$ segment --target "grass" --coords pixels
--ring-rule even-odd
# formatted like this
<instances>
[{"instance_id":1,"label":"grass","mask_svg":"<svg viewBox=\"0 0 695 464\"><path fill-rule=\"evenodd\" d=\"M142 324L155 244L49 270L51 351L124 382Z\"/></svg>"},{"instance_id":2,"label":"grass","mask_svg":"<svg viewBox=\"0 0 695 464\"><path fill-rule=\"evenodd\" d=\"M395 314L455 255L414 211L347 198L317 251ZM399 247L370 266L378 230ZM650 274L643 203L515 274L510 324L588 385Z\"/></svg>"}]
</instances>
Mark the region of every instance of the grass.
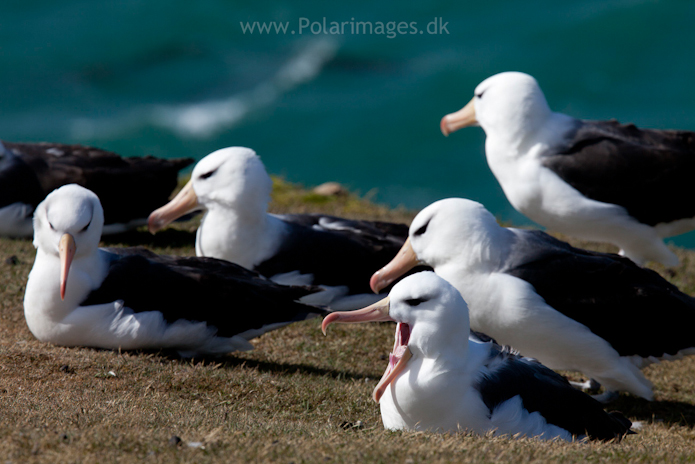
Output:
<instances>
[{"instance_id":1,"label":"grass","mask_svg":"<svg viewBox=\"0 0 695 464\"><path fill-rule=\"evenodd\" d=\"M619 443L563 443L473 435L463 432L454 435L390 432L383 430L377 405L371 401L371 392L383 371L393 338L393 324L338 325L331 328L327 338L320 333L318 320L305 321L265 335L253 341L256 350L203 360L180 359L170 353L117 352L83 348L61 348L36 341L26 326L22 310L24 287L35 253L29 240L0 239L0 414L0 454L6 462L218 462L421 462L692 462L695 436L695 358L651 366L644 371L655 384L656 401L650 403L624 394L612 407L643 423L642 430ZM393 211L352 195L322 198L277 178L272 211L316 211L353 217L409 221L414 213L403 210ZM143 230L108 240L105 245L144 245L160 253L193 254L194 231L198 223L194 219L152 237ZM695 290L695 254L678 249L683 264L672 272L654 268L691 295ZM596 249L607 247L573 242Z\"/></svg>"}]
</instances>

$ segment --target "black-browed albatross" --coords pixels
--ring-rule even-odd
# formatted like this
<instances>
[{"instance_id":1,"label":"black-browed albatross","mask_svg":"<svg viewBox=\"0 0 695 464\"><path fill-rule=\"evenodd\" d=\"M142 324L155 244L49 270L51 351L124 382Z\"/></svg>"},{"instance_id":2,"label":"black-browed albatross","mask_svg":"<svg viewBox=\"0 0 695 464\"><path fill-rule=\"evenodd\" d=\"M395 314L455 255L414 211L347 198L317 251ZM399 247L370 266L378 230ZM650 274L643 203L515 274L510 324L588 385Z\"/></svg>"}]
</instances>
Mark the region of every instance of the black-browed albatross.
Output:
<instances>
[{"instance_id":1,"label":"black-browed albatross","mask_svg":"<svg viewBox=\"0 0 695 464\"><path fill-rule=\"evenodd\" d=\"M212 258L160 256L141 248L113 249L98 249L103 221L103 210L96 195L83 187L72 184L56 189L36 208L34 244L37 249L36 259L28 279L24 301L25 317L30 330L39 340L59 345L96 347L110 349L174 349L185 355L219 354L253 348L247 340L289 323L325 313L322 309L300 303L301 298L310 298L318 288L281 286L235 264Z\"/></svg>"},{"instance_id":2,"label":"black-browed albatross","mask_svg":"<svg viewBox=\"0 0 695 464\"><path fill-rule=\"evenodd\" d=\"M408 234L408 225L345 219L319 214L268 214L267 209L272 188L272 181L260 159L253 150L243 147L228 147L211 153L198 162L193 171L191 180L173 200L150 215L149 228L153 234L178 217L195 209L203 208L205 213L197 232L196 255L224 259L254 270L276 282L285 284L318 285L326 287L321 303L336 309L355 309L375 302L378 298L369 291L369 279L372 273L387 263L403 244Z\"/></svg>"},{"instance_id":3,"label":"black-browed albatross","mask_svg":"<svg viewBox=\"0 0 695 464\"><path fill-rule=\"evenodd\" d=\"M0 142L0 235L20 237L31 237L33 233L32 226L32 214L37 205L52 191L60 186L75 183L93 191L100 197L105 213L104 234L121 232L145 224L151 210L166 201L177 185L178 172L194 162L192 158L161 159L150 156L142 157L122 157L112 152L86 146L51 143L20 143Z\"/></svg>"},{"instance_id":4,"label":"black-browed albatross","mask_svg":"<svg viewBox=\"0 0 695 464\"><path fill-rule=\"evenodd\" d=\"M534 360L522 357L491 342L482 342L469 335L469 317L466 302L452 285L431 272L420 272L405 278L395 285L387 298L362 310L330 313L322 323L323 333L332 322L397 321L395 342L387 370L374 391L374 398L380 405L383 424L387 429L448 432L467 430L482 434L493 432L498 435L537 437L541 439L561 439L569 441L586 437L604 440L619 439L630 430L631 422L619 413L606 413L599 402L572 387L564 378Z\"/></svg>"},{"instance_id":5,"label":"black-browed albatross","mask_svg":"<svg viewBox=\"0 0 695 464\"><path fill-rule=\"evenodd\" d=\"M684 294L654 271L640 267L628 259L615 254L600 253L578 249L543 232L500 227L492 214L479 203L459 198L439 200L423 209L412 222L408 240L394 260L373 276L371 282L374 291L378 291L418 263L426 263L458 289L470 307L471 327L492 337L500 343L508 345L554 369L580 371L601 383L608 391L600 398L611 399L616 391L626 391L649 400L653 399L652 384L639 369L662 359L669 360L695 353L695 299Z\"/></svg>"},{"instance_id":6,"label":"black-browed albatross","mask_svg":"<svg viewBox=\"0 0 695 464\"><path fill-rule=\"evenodd\" d=\"M684 233L695 228L695 202L691 201L692 191L692 178L695 173L695 133L686 131L640 129L631 124L623 125L615 121L585 121L551 111L537 82L531 75L515 72L505 72L486 79L476 87L473 99L460 111L444 116L441 121L441 130L446 135L469 125L480 125L486 133L485 151L488 163L510 202L521 213L549 229L584 239L613 243L621 249L621 253L637 262L656 261L668 266L678 265L678 258L663 242L663 238Z\"/></svg>"}]
</instances>

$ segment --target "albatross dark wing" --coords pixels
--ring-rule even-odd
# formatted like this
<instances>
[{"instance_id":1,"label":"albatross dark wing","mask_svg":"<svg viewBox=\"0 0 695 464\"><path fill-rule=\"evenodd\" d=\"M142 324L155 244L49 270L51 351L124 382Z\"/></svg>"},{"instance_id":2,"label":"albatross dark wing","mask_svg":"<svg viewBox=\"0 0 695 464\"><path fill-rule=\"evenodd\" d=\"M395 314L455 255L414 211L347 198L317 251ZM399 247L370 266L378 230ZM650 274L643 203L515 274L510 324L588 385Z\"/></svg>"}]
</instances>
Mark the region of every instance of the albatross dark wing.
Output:
<instances>
[{"instance_id":1,"label":"albatross dark wing","mask_svg":"<svg viewBox=\"0 0 695 464\"><path fill-rule=\"evenodd\" d=\"M287 223L289 230L280 250L272 257L256 266L255 270L268 277L278 274L295 271L314 275L314 285L325 285L332 286L347 285L352 293L371 293L369 282L371 275L389 262L397 253L408 236L408 226L404 224L352 220L317 214L301 214L297 215L282 215L278 217Z\"/></svg>"},{"instance_id":2,"label":"albatross dark wing","mask_svg":"<svg viewBox=\"0 0 695 464\"><path fill-rule=\"evenodd\" d=\"M490 368L490 373L479 379L476 386L491 414L495 408L505 401L519 395L525 408L530 412L539 412L547 422L562 428L576 436L585 435L593 439L606 440L619 439L630 431L631 422L618 412L605 412L601 404L590 396L572 387L565 378L532 359L522 357L510 351L507 347L503 349L497 346L493 351Z\"/></svg>"},{"instance_id":3,"label":"albatross dark wing","mask_svg":"<svg viewBox=\"0 0 695 464\"><path fill-rule=\"evenodd\" d=\"M638 266L628 259L612 254L593 252L575 248L540 231L517 231L517 240L513 246L503 272L522 279L532 285L540 296L554 309L586 326L594 333L609 342L621 355L660 356L667 354L675 355L682 349L695 347L695 335L691 329L695 324L695 299L681 292L655 272Z\"/></svg>"},{"instance_id":4,"label":"albatross dark wing","mask_svg":"<svg viewBox=\"0 0 695 464\"><path fill-rule=\"evenodd\" d=\"M45 194L36 175L29 165L18 156L10 152L0 153L0 208L15 203L22 203L30 205L34 208L44 199Z\"/></svg>"},{"instance_id":5,"label":"albatross dark wing","mask_svg":"<svg viewBox=\"0 0 695 464\"><path fill-rule=\"evenodd\" d=\"M121 157L115 153L91 147L50 143L16 143L4 142L5 147L15 153L33 172L43 191L43 195L34 206L53 190L63 185L74 183L85 187L97 194L104 208L106 224L126 223L136 219L146 219L151 211L166 203L171 193L177 185L178 172L195 161L190 158L173 159L169 160L152 157Z\"/></svg>"},{"instance_id":6,"label":"albatross dark wing","mask_svg":"<svg viewBox=\"0 0 695 464\"><path fill-rule=\"evenodd\" d=\"M695 202L681 200L692 196L692 179L695 175L695 132L640 129L632 125L623 125L613 120L609 121L577 121L577 128L569 134L566 146L553 148L553 152L544 156L542 163L569 184L588 198L625 207L630 215L643 223L650 225L695 217Z\"/></svg>"},{"instance_id":7,"label":"albatross dark wing","mask_svg":"<svg viewBox=\"0 0 695 464\"><path fill-rule=\"evenodd\" d=\"M282 286L273 283L255 273L229 262L210 258L159 256L143 248L106 249L113 254L108 275L100 287L89 294L82 306L99 304L122 300L125 306L136 312L161 311L167 322L171 323L179 319L204 322L217 328L217 336L230 337L251 329L259 329L270 324L285 323L302 320L312 315L327 315L324 310L296 302L300 298L321 289L310 287Z\"/></svg>"}]
</instances>

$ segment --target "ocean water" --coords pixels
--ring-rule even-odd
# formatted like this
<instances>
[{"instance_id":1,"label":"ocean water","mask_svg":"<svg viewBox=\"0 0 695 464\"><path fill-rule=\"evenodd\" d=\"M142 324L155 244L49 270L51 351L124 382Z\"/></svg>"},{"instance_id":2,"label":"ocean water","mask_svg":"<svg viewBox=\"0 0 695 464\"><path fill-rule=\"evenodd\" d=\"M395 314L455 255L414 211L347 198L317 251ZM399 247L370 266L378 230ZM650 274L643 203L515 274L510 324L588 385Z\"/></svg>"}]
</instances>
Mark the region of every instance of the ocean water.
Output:
<instances>
[{"instance_id":1,"label":"ocean water","mask_svg":"<svg viewBox=\"0 0 695 464\"><path fill-rule=\"evenodd\" d=\"M395 3L360 2L350 4L301 1L252 2L157 0L92 1L67 0L0 3L0 138L13 141L55 141L96 145L125 155L192 156L198 159L218 148L233 145L251 146L260 154L269 171L308 186L334 180L384 203L417 209L443 197L460 196L480 201L502 220L522 225L531 223L512 208L488 168L484 156L484 134L480 128L468 128L445 138L439 132L440 117L468 103L476 84L494 73L511 70L528 72L538 79L552 108L583 119L615 119L645 127L695 130L695 3L683 1L516 1ZM678 245L695 247L695 232L674 239ZM261 34L258 27L262 22L272 29ZM258 21L253 32L242 29Z\"/></svg>"}]
</instances>

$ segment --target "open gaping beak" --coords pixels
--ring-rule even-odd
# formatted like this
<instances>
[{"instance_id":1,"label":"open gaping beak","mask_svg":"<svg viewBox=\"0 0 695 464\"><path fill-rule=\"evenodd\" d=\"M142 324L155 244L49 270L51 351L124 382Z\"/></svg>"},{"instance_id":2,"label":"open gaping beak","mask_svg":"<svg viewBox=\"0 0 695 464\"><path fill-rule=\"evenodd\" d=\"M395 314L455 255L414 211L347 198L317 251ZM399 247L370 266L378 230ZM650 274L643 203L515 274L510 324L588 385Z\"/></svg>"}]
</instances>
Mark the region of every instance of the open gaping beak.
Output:
<instances>
[{"instance_id":1,"label":"open gaping beak","mask_svg":"<svg viewBox=\"0 0 695 464\"><path fill-rule=\"evenodd\" d=\"M61 300L64 300L68 276L71 264L73 260L76 250L76 244L74 238L71 234L66 233L61 238L59 244L59 256L61 265L60 292Z\"/></svg>"},{"instance_id":2,"label":"open gaping beak","mask_svg":"<svg viewBox=\"0 0 695 464\"><path fill-rule=\"evenodd\" d=\"M189 181L177 195L170 202L154 211L150 215L148 219L148 228L150 233L154 234L178 218L200 207L197 197L192 185L192 181Z\"/></svg>"},{"instance_id":3,"label":"open gaping beak","mask_svg":"<svg viewBox=\"0 0 695 464\"><path fill-rule=\"evenodd\" d=\"M378 293L420 263L411 245L410 238L408 238L403 245L397 254L386 266L374 273L370 280L370 287L374 293Z\"/></svg>"},{"instance_id":4,"label":"open gaping beak","mask_svg":"<svg viewBox=\"0 0 695 464\"><path fill-rule=\"evenodd\" d=\"M389 364L383 375L373 392L373 400L378 403L391 382L397 378L399 374L405 370L408 362L412 357L412 353L407 345L407 339L403 341L401 334L401 330L404 324L398 323L396 339L393 352L389 355Z\"/></svg>"},{"instance_id":5,"label":"open gaping beak","mask_svg":"<svg viewBox=\"0 0 695 464\"><path fill-rule=\"evenodd\" d=\"M413 355L407 345L409 334L409 327L405 324L399 322L397 330L396 340L393 352L390 356L390 360L389 365L381 379L373 391L373 400L378 403L389 385L405 368L408 361ZM390 300L387 296L386 298L370 306L359 310L349 311L337 311L330 314L323 320L322 326L322 330L325 336L328 325L332 323L352 323L382 321L394 321L389 314Z\"/></svg>"},{"instance_id":6,"label":"open gaping beak","mask_svg":"<svg viewBox=\"0 0 695 464\"><path fill-rule=\"evenodd\" d=\"M440 124L440 129L444 136L448 136L449 134L465 127L473 126L478 124L476 117L474 103L475 97L471 101L460 110L456 112L447 115L442 118Z\"/></svg>"}]
</instances>

